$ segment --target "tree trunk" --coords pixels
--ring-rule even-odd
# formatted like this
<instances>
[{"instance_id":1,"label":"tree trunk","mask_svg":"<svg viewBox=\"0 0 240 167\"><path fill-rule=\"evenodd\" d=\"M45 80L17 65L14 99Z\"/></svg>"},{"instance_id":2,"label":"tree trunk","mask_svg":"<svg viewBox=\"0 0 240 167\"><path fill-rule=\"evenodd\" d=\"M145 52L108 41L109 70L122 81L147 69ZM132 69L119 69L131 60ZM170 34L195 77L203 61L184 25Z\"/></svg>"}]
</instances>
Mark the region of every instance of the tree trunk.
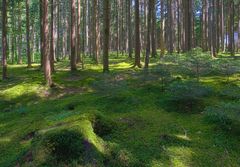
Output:
<instances>
[{"instance_id":1,"label":"tree trunk","mask_svg":"<svg viewBox=\"0 0 240 167\"><path fill-rule=\"evenodd\" d=\"M151 5L152 5L151 8L151 10L149 14L151 14L151 18L152 22L151 24L152 24L151 28L152 30L151 35L152 45L151 43L152 47L152 57L156 58L157 54L156 45L156 8L155 3L156 5L156 0L150 0L153 1Z\"/></svg>"},{"instance_id":2,"label":"tree trunk","mask_svg":"<svg viewBox=\"0 0 240 167\"><path fill-rule=\"evenodd\" d=\"M104 0L103 5L104 9L104 13L103 20L104 18L103 25L103 31L104 29L103 40L104 44L103 45L103 72L108 72L109 70L109 42L110 26L110 0Z\"/></svg>"},{"instance_id":3,"label":"tree trunk","mask_svg":"<svg viewBox=\"0 0 240 167\"><path fill-rule=\"evenodd\" d=\"M19 9L18 18L18 64L22 64L22 27L21 12L21 4L22 3L18 2L18 11Z\"/></svg>"},{"instance_id":4,"label":"tree trunk","mask_svg":"<svg viewBox=\"0 0 240 167\"><path fill-rule=\"evenodd\" d=\"M71 71L75 71L77 70L76 63L76 0L71 0L71 61L70 59L71 63L70 63L71 65Z\"/></svg>"},{"instance_id":5,"label":"tree trunk","mask_svg":"<svg viewBox=\"0 0 240 167\"><path fill-rule=\"evenodd\" d=\"M140 68L141 68L140 52L140 23L139 8L139 0L135 0L135 62L134 67L136 67L136 66Z\"/></svg>"},{"instance_id":6,"label":"tree trunk","mask_svg":"<svg viewBox=\"0 0 240 167\"><path fill-rule=\"evenodd\" d=\"M30 34L29 36L30 32L29 19L30 19L29 16L29 0L26 0L26 34L27 48L27 56L28 68L32 67L31 66L31 61L33 60L31 60L30 45Z\"/></svg>"},{"instance_id":7,"label":"tree trunk","mask_svg":"<svg viewBox=\"0 0 240 167\"><path fill-rule=\"evenodd\" d=\"M51 87L53 84L51 76L50 58L49 53L49 32L48 15L48 0L42 0L42 23L43 41L43 50L44 68L44 72L46 83L47 85Z\"/></svg>"},{"instance_id":8,"label":"tree trunk","mask_svg":"<svg viewBox=\"0 0 240 167\"><path fill-rule=\"evenodd\" d=\"M146 50L145 63L145 67L143 68L148 69L149 63L149 59L150 51L151 43L150 43L151 41L150 36L152 27L153 24L152 23L153 19L152 21L152 17L154 17L154 12L152 12L153 8L156 5L152 3L155 1L151 0L150 0L148 4L148 13L147 26L148 24L147 31L147 39Z\"/></svg>"},{"instance_id":9,"label":"tree trunk","mask_svg":"<svg viewBox=\"0 0 240 167\"><path fill-rule=\"evenodd\" d=\"M93 41L94 55L94 59L96 64L100 63L99 62L100 47L99 46L100 39L99 39L100 37L99 30L98 17L99 19L98 10L98 4L99 6L98 0L94 0L93 3L93 27L94 33L93 31L94 37Z\"/></svg>"},{"instance_id":10,"label":"tree trunk","mask_svg":"<svg viewBox=\"0 0 240 167\"><path fill-rule=\"evenodd\" d=\"M51 71L54 72L54 60L55 56L54 43L54 0L51 0L51 28L50 32L51 31L50 46L50 61Z\"/></svg>"},{"instance_id":11,"label":"tree trunk","mask_svg":"<svg viewBox=\"0 0 240 167\"><path fill-rule=\"evenodd\" d=\"M82 61L81 58L81 0L78 0L78 15L77 30L77 63L81 62Z\"/></svg>"},{"instance_id":12,"label":"tree trunk","mask_svg":"<svg viewBox=\"0 0 240 167\"><path fill-rule=\"evenodd\" d=\"M7 4L6 0L2 0L2 68L3 66L2 73L2 79L5 80L7 79Z\"/></svg>"},{"instance_id":13,"label":"tree trunk","mask_svg":"<svg viewBox=\"0 0 240 167\"><path fill-rule=\"evenodd\" d=\"M128 20L127 18L128 22L128 50L129 58L132 58L132 37L131 39L132 35L132 26L131 13L132 1L130 0L127 1L128 5Z\"/></svg>"}]
</instances>

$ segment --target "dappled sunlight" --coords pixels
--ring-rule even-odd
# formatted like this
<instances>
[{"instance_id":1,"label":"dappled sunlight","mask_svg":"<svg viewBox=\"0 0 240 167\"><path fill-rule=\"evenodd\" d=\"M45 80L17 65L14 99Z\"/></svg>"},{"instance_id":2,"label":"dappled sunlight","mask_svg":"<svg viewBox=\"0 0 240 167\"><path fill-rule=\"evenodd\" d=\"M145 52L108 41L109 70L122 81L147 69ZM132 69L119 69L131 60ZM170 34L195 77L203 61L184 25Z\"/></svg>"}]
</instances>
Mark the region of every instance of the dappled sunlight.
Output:
<instances>
[{"instance_id":1,"label":"dappled sunlight","mask_svg":"<svg viewBox=\"0 0 240 167\"><path fill-rule=\"evenodd\" d=\"M93 129L92 124L91 122L87 120L84 120L80 122L79 123L82 129L82 131L84 135L89 141L91 143L97 148L97 150L103 154L107 153L106 152L104 145L105 145L104 141L94 133Z\"/></svg>"},{"instance_id":2,"label":"dappled sunlight","mask_svg":"<svg viewBox=\"0 0 240 167\"><path fill-rule=\"evenodd\" d=\"M0 95L4 97L7 101L8 100L14 99L20 97L24 95L27 95L36 94L41 87L42 89L42 86L38 84L22 83L24 84L20 84L12 87L8 89L6 89L0 93Z\"/></svg>"},{"instance_id":3,"label":"dappled sunlight","mask_svg":"<svg viewBox=\"0 0 240 167\"><path fill-rule=\"evenodd\" d=\"M186 135L176 135L176 137L178 137L179 139L188 140L186 141L191 141L191 139Z\"/></svg>"},{"instance_id":4,"label":"dappled sunlight","mask_svg":"<svg viewBox=\"0 0 240 167\"><path fill-rule=\"evenodd\" d=\"M172 146L168 148L167 149L167 154L169 155L170 159L171 162L173 166L180 167L186 167L191 166L192 154L194 154L190 148L183 147L179 146L180 147L176 146Z\"/></svg>"},{"instance_id":5,"label":"dappled sunlight","mask_svg":"<svg viewBox=\"0 0 240 167\"><path fill-rule=\"evenodd\" d=\"M0 145L3 144L5 144L11 142L13 140L9 137L0 137Z\"/></svg>"}]
</instances>

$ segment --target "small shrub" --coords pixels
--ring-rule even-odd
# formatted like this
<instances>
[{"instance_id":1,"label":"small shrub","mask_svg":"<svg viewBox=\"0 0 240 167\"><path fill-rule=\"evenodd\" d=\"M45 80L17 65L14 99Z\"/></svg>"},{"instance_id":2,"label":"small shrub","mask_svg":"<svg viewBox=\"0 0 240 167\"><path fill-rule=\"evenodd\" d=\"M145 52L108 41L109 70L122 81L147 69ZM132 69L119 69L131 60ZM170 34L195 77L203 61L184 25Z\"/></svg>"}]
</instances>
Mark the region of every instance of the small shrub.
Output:
<instances>
[{"instance_id":1,"label":"small shrub","mask_svg":"<svg viewBox=\"0 0 240 167\"><path fill-rule=\"evenodd\" d=\"M175 105L181 109L189 111L193 111L193 109L199 109L203 103L203 99L210 94L211 90L211 89L202 85L197 82L187 81L188 82L181 81L177 81L179 82L175 82L169 86L168 90L169 96L168 100Z\"/></svg>"},{"instance_id":2,"label":"small shrub","mask_svg":"<svg viewBox=\"0 0 240 167\"><path fill-rule=\"evenodd\" d=\"M206 54L203 53L201 49L196 48L189 52L186 56L180 63L184 68L183 67L183 71L184 75L186 73L192 75L197 78L198 82L199 81L201 76L210 72L210 67L212 66L211 62L211 58L210 55Z\"/></svg>"},{"instance_id":3,"label":"small shrub","mask_svg":"<svg viewBox=\"0 0 240 167\"><path fill-rule=\"evenodd\" d=\"M208 121L212 123L215 123L222 127L224 129L226 129L231 130L235 123L239 124L240 122L240 104L239 102L237 103L223 103L217 106L215 106L207 107L204 112L205 118Z\"/></svg>"},{"instance_id":4,"label":"small shrub","mask_svg":"<svg viewBox=\"0 0 240 167\"><path fill-rule=\"evenodd\" d=\"M151 73L157 75L157 80L159 80L161 84L162 88L162 92L164 91L167 84L168 83L172 80L170 69L169 71L167 68L168 67L163 65L159 65L155 67L151 70Z\"/></svg>"},{"instance_id":5,"label":"small shrub","mask_svg":"<svg viewBox=\"0 0 240 167\"><path fill-rule=\"evenodd\" d=\"M219 95L222 97L232 100L240 100L240 87L239 87L235 85L227 85L226 87L219 91Z\"/></svg>"},{"instance_id":6,"label":"small shrub","mask_svg":"<svg viewBox=\"0 0 240 167\"><path fill-rule=\"evenodd\" d=\"M84 150L84 144L83 146L84 139L80 133L74 130L60 130L62 131L58 131L47 134L47 135L44 140L45 145L50 153L52 157L53 157L58 161L66 162L79 159Z\"/></svg>"},{"instance_id":7,"label":"small shrub","mask_svg":"<svg viewBox=\"0 0 240 167\"><path fill-rule=\"evenodd\" d=\"M224 58L226 59L220 59L214 63L214 69L219 73L227 78L227 81L225 82L229 82L230 80L230 76L232 75L240 72L240 68L239 63L238 61L234 61L230 59Z\"/></svg>"}]
</instances>

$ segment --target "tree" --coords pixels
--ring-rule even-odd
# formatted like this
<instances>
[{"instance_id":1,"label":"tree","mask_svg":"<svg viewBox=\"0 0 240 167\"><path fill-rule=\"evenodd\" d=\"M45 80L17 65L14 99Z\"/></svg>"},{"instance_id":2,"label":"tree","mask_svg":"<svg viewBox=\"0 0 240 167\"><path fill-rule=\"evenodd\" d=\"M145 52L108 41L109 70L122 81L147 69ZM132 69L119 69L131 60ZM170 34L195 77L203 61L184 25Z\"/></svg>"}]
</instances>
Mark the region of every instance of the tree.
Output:
<instances>
[{"instance_id":1,"label":"tree","mask_svg":"<svg viewBox=\"0 0 240 167\"><path fill-rule=\"evenodd\" d=\"M76 63L76 0L71 0L71 71L75 71L77 70Z\"/></svg>"},{"instance_id":2,"label":"tree","mask_svg":"<svg viewBox=\"0 0 240 167\"><path fill-rule=\"evenodd\" d=\"M103 24L104 28L103 26L104 33L103 38L103 72L108 72L109 70L109 43L110 27L110 0L104 0L103 5L104 9Z\"/></svg>"},{"instance_id":3,"label":"tree","mask_svg":"<svg viewBox=\"0 0 240 167\"><path fill-rule=\"evenodd\" d=\"M132 58L132 39L131 41L132 33L132 26L131 11L132 1L130 0L127 1L128 5L127 3L128 7L127 5L128 9L128 20L127 18L128 24L128 50L129 58Z\"/></svg>"},{"instance_id":4,"label":"tree","mask_svg":"<svg viewBox=\"0 0 240 167\"><path fill-rule=\"evenodd\" d=\"M153 5L153 0L150 0L148 6L148 17L147 21L148 19L147 23L148 27L147 28L147 44L146 49L145 64L145 68L148 69L149 63L150 48L151 44L151 38L150 40L151 36L150 35L152 27L152 15L154 18L153 13L152 11L154 6L153 7L154 3Z\"/></svg>"},{"instance_id":5,"label":"tree","mask_svg":"<svg viewBox=\"0 0 240 167\"><path fill-rule=\"evenodd\" d=\"M94 37L93 47L94 49L94 57L96 64L100 63L98 62L99 60L100 48L99 44L100 40L99 28L98 19L99 18L98 14L99 16L98 11L98 4L99 6L98 0L94 0L93 3L93 27L94 33L93 31Z\"/></svg>"},{"instance_id":6,"label":"tree","mask_svg":"<svg viewBox=\"0 0 240 167\"><path fill-rule=\"evenodd\" d=\"M156 45L156 10L155 3L156 5L156 0L152 0L151 5L151 10L149 14L151 14L151 18L152 22L151 21L152 27L151 25L152 32L151 36L152 44L152 57L153 57L155 58L157 54Z\"/></svg>"},{"instance_id":7,"label":"tree","mask_svg":"<svg viewBox=\"0 0 240 167\"><path fill-rule=\"evenodd\" d=\"M234 34L234 0L229 0L229 13L230 11L229 16L229 50L231 54L231 56L234 56L235 54L235 49Z\"/></svg>"},{"instance_id":8,"label":"tree","mask_svg":"<svg viewBox=\"0 0 240 167\"><path fill-rule=\"evenodd\" d=\"M77 62L78 64L81 60L81 0L78 0L78 15L77 30Z\"/></svg>"},{"instance_id":9,"label":"tree","mask_svg":"<svg viewBox=\"0 0 240 167\"><path fill-rule=\"evenodd\" d=\"M139 8L139 0L135 0L135 62L134 67L136 67L136 66L140 68L141 68L140 52L140 23Z\"/></svg>"},{"instance_id":10,"label":"tree","mask_svg":"<svg viewBox=\"0 0 240 167\"><path fill-rule=\"evenodd\" d=\"M51 70L53 73L54 69L55 54L54 43L54 30L55 32L54 27L54 0L51 0L51 22L50 27L51 31L50 29L51 33L49 34L51 34L50 41L50 62Z\"/></svg>"},{"instance_id":11,"label":"tree","mask_svg":"<svg viewBox=\"0 0 240 167\"><path fill-rule=\"evenodd\" d=\"M161 0L160 3L161 18L160 29L160 46L161 52L161 56L162 58L165 53L164 35L164 0Z\"/></svg>"},{"instance_id":12,"label":"tree","mask_svg":"<svg viewBox=\"0 0 240 167\"><path fill-rule=\"evenodd\" d=\"M184 0L182 1L183 7L183 17L184 33L184 46L183 50L186 51L190 51L192 48L192 35L193 37L192 32L193 34L192 29L193 31L192 24L192 0Z\"/></svg>"},{"instance_id":13,"label":"tree","mask_svg":"<svg viewBox=\"0 0 240 167\"><path fill-rule=\"evenodd\" d=\"M27 60L28 64L28 68L32 67L31 66L31 60L32 62L31 58L30 45L30 34L29 36L30 31L29 18L30 20L29 13L29 0L24 1L26 2L26 33L27 47L27 56L28 62Z\"/></svg>"},{"instance_id":14,"label":"tree","mask_svg":"<svg viewBox=\"0 0 240 167\"><path fill-rule=\"evenodd\" d=\"M21 9L22 11L21 1L19 1L18 4L18 62L16 63L21 64L22 64L22 19L21 21L22 17L21 19L22 12Z\"/></svg>"},{"instance_id":15,"label":"tree","mask_svg":"<svg viewBox=\"0 0 240 167\"><path fill-rule=\"evenodd\" d=\"M2 68L3 66L2 74L2 78L3 80L7 79L7 11L6 7L7 9L7 4L6 0L2 0Z\"/></svg>"},{"instance_id":16,"label":"tree","mask_svg":"<svg viewBox=\"0 0 240 167\"><path fill-rule=\"evenodd\" d=\"M51 87L53 84L51 76L50 58L49 51L49 32L48 15L48 0L41 0L42 3L41 7L42 5L42 28L41 26L43 34L42 40L43 38L43 44L42 48L43 54L44 70L44 74L46 82L47 85Z\"/></svg>"}]
</instances>

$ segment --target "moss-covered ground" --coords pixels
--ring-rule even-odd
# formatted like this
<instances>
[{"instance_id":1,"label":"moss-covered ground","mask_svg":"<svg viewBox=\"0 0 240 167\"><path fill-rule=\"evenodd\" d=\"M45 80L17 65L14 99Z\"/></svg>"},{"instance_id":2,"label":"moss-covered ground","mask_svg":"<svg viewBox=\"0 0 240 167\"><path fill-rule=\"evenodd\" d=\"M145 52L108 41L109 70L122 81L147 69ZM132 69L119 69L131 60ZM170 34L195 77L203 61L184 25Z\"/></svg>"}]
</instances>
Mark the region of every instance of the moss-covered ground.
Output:
<instances>
[{"instance_id":1,"label":"moss-covered ground","mask_svg":"<svg viewBox=\"0 0 240 167\"><path fill-rule=\"evenodd\" d=\"M130 60L123 57L118 58L111 56L111 72L103 75L101 66L93 65L89 59L85 65L85 69L72 73L69 70L68 62L64 61L56 64L56 71L52 77L57 86L50 89L45 87L42 72L37 64L28 70L25 65L8 65L9 80L0 82L0 167L17 166L63 166L67 164L71 166L153 166L200 167L240 167L240 138L239 127L233 130L224 131L216 125L205 121L202 111L190 112L176 108L167 102L167 93L163 90L159 77L141 69L133 69ZM66 162L52 160L49 153L45 150L47 146L44 142L44 136L62 130L74 130L79 132L84 139L84 153L79 158ZM218 92L224 89L226 77L215 74L209 74L201 77L200 82L212 88L215 92L204 100L204 105L215 105L226 100L218 96ZM177 64L171 63L164 63L171 71L172 77L193 80L191 76L184 76L179 73ZM239 74L235 74L230 77L230 81L239 86ZM105 118L101 120L103 125L94 124L95 115L100 115ZM158 59L151 61L151 69L158 65ZM102 126L103 132L97 132L96 126Z\"/></svg>"}]
</instances>

